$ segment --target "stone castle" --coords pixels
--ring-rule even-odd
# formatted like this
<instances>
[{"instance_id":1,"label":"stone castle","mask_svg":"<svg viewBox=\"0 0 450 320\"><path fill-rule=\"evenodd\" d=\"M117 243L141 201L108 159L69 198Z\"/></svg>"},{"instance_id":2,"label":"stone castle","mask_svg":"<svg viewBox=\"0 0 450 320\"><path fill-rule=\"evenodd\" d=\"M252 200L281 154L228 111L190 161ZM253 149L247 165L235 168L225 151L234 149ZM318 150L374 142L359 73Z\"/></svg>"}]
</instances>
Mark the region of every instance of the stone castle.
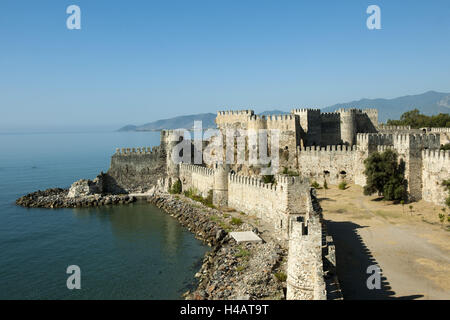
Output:
<instances>
[{"instance_id":1,"label":"stone castle","mask_svg":"<svg viewBox=\"0 0 450 320\"><path fill-rule=\"evenodd\" d=\"M212 193L214 206L231 207L237 211L256 216L273 227L280 239L289 243L287 299L326 299L327 295L325 275L333 272L335 266L334 245L322 222L321 209L310 186L311 181L322 183L326 180L330 184L337 184L343 181L365 186L364 161L371 153L393 148L406 163L406 178L408 182L408 193L411 200L423 199L442 205L447 194L441 185L442 180L450 178L450 151L439 151L441 144L448 143L450 135L449 128L427 128L416 130L406 127L392 127L379 124L377 109L342 109L332 113L322 113L317 109L295 109L288 115L258 116L251 110L218 112L216 122L219 131L236 130L237 134L231 139L221 141L223 149L228 144L234 146L241 144L244 160L248 159L249 141L242 137L242 133L263 129L279 131L279 166L274 183L264 183L261 174L261 168L244 161L225 164L225 160L207 164L202 158L198 164L192 164L192 153L184 163L174 164L172 154L179 151L175 146L184 142L193 152L197 147L206 148L218 141L216 136L197 144L184 139L178 130L162 131L160 147L147 148L117 149L111 160L111 166L105 177L108 191L143 192L156 186L167 191L175 181L180 181L183 190L194 190L205 198Z\"/></svg>"}]
</instances>

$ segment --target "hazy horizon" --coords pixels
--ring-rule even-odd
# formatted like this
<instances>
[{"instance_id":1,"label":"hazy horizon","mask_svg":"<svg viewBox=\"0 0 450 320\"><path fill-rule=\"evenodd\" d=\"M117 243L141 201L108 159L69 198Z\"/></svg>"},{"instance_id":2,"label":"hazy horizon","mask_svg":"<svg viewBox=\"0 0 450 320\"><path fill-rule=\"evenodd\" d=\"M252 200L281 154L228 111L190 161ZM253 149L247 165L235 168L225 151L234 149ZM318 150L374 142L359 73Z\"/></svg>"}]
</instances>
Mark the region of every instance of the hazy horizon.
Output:
<instances>
[{"instance_id":1,"label":"hazy horizon","mask_svg":"<svg viewBox=\"0 0 450 320\"><path fill-rule=\"evenodd\" d=\"M382 30L368 30L366 9L372 2L360 0L342 2L326 1L303 3L296 1L240 1L214 2L201 0L194 2L179 1L163 2L137 1L76 1L81 10L81 30L69 30L66 26L66 8L73 3L69 1L28 2L21 0L5 0L0 3L0 36L3 40L0 55L0 105L2 109L0 132L27 131L114 130L129 124L139 124L182 115L212 112L223 109L253 109L257 112L277 109L287 111L294 107L323 107L359 99L390 98L419 94L429 91L450 92L450 62L448 58L450 21L447 17L450 7L449 1L403 3L381 0L375 3L381 8Z\"/></svg>"}]
</instances>

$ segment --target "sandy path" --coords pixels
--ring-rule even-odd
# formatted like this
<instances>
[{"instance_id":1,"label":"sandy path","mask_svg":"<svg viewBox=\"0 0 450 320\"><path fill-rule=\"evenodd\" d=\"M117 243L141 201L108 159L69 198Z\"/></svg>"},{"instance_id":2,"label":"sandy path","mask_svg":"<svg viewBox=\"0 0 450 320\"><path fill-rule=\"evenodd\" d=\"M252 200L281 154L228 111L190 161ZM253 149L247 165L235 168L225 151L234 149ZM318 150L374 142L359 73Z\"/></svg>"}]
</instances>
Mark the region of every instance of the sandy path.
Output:
<instances>
[{"instance_id":1,"label":"sandy path","mask_svg":"<svg viewBox=\"0 0 450 320\"><path fill-rule=\"evenodd\" d=\"M375 201L375 197L365 197L362 193L362 187L352 185L349 189L342 191L333 186L330 190L320 190L318 194L324 211L324 217L327 221L328 231L334 238L336 246L338 274L345 299L389 299L393 298L412 299L450 299L450 233L438 223L437 215L441 208L422 201L413 204L413 213L409 212L408 206L395 205L382 201ZM367 267L376 263L382 270L382 287L378 290L368 290L366 283L368 276Z\"/></svg>"}]
</instances>

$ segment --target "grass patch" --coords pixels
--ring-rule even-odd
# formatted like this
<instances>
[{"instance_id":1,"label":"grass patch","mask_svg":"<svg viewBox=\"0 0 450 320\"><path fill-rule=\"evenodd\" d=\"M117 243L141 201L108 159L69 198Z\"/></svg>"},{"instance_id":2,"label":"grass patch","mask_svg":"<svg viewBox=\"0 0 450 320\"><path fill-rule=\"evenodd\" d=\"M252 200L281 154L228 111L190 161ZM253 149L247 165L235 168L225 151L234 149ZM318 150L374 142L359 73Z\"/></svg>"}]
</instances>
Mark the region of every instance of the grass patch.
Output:
<instances>
[{"instance_id":1,"label":"grass patch","mask_svg":"<svg viewBox=\"0 0 450 320\"><path fill-rule=\"evenodd\" d=\"M236 267L236 271L241 272L245 270L246 268L247 270L248 265L246 264L242 264L244 265L240 265Z\"/></svg>"},{"instance_id":2,"label":"grass patch","mask_svg":"<svg viewBox=\"0 0 450 320\"><path fill-rule=\"evenodd\" d=\"M238 226L242 225L243 221L239 218L233 217L231 220L231 224L234 225Z\"/></svg>"},{"instance_id":3,"label":"grass patch","mask_svg":"<svg viewBox=\"0 0 450 320\"><path fill-rule=\"evenodd\" d=\"M209 189L208 196L205 198L200 195L199 195L197 190L191 188L191 189L188 190L184 192L184 195L189 198L193 200L201 203L206 206L211 208L215 208L215 207L212 202L213 196L213 191Z\"/></svg>"},{"instance_id":4,"label":"grass patch","mask_svg":"<svg viewBox=\"0 0 450 320\"><path fill-rule=\"evenodd\" d=\"M238 258L245 258L250 257L251 254L250 251L239 246L238 249L238 251L235 256Z\"/></svg>"},{"instance_id":5,"label":"grass patch","mask_svg":"<svg viewBox=\"0 0 450 320\"><path fill-rule=\"evenodd\" d=\"M341 190L345 190L347 187L347 182L343 181L340 183L339 182L338 188Z\"/></svg>"},{"instance_id":6,"label":"grass patch","mask_svg":"<svg viewBox=\"0 0 450 320\"><path fill-rule=\"evenodd\" d=\"M209 217L210 220L218 224L221 228L227 232L230 232L231 230L231 229L230 225L229 225L221 219L221 217L214 215Z\"/></svg>"},{"instance_id":7,"label":"grass patch","mask_svg":"<svg viewBox=\"0 0 450 320\"><path fill-rule=\"evenodd\" d=\"M278 281L283 282L285 282L287 280L287 276L286 273L282 272L278 272L274 274Z\"/></svg>"},{"instance_id":8,"label":"grass patch","mask_svg":"<svg viewBox=\"0 0 450 320\"><path fill-rule=\"evenodd\" d=\"M311 184L311 187L316 189L320 189L321 188L318 182L317 181L313 181Z\"/></svg>"}]
</instances>

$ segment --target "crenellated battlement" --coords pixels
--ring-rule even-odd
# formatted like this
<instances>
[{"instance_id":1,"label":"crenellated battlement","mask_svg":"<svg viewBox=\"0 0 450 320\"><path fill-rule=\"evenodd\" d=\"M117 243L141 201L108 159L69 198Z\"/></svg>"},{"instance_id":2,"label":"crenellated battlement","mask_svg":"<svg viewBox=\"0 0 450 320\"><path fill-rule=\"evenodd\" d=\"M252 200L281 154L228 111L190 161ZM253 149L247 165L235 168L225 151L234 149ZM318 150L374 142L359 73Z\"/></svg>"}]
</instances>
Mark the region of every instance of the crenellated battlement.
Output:
<instances>
[{"instance_id":1,"label":"crenellated battlement","mask_svg":"<svg viewBox=\"0 0 450 320\"><path fill-rule=\"evenodd\" d=\"M185 172L195 173L206 176L213 176L215 171L214 169L209 168L197 165L190 164L180 163L180 171Z\"/></svg>"},{"instance_id":2,"label":"crenellated battlement","mask_svg":"<svg viewBox=\"0 0 450 320\"><path fill-rule=\"evenodd\" d=\"M406 131L411 130L411 126L392 126L383 124L379 124L378 127L379 130L384 131Z\"/></svg>"},{"instance_id":3,"label":"crenellated battlement","mask_svg":"<svg viewBox=\"0 0 450 320\"><path fill-rule=\"evenodd\" d=\"M321 113L321 110L318 108L295 108L297 109L292 109L291 112L293 114L310 113L317 113L315 114Z\"/></svg>"},{"instance_id":4,"label":"crenellated battlement","mask_svg":"<svg viewBox=\"0 0 450 320\"><path fill-rule=\"evenodd\" d=\"M218 111L217 114L219 116L249 116L254 115L254 111L249 109L250 110L234 110L222 111Z\"/></svg>"},{"instance_id":5,"label":"crenellated battlement","mask_svg":"<svg viewBox=\"0 0 450 320\"><path fill-rule=\"evenodd\" d=\"M242 175L234 173L229 173L228 176L228 181L229 183L240 184L246 186L257 188L270 190L277 191L277 185L275 184L264 183L261 179L255 177L247 176Z\"/></svg>"},{"instance_id":6,"label":"crenellated battlement","mask_svg":"<svg viewBox=\"0 0 450 320\"><path fill-rule=\"evenodd\" d=\"M302 147L304 148L298 147L297 150L299 152L306 152L304 153L311 152L353 152L357 150L357 146L355 145L350 146L344 145L331 145L323 147L318 146Z\"/></svg>"},{"instance_id":7,"label":"crenellated battlement","mask_svg":"<svg viewBox=\"0 0 450 320\"><path fill-rule=\"evenodd\" d=\"M336 112L324 112L326 113L321 113L321 118L322 120L331 121L339 121L340 119L340 113Z\"/></svg>"},{"instance_id":8,"label":"crenellated battlement","mask_svg":"<svg viewBox=\"0 0 450 320\"><path fill-rule=\"evenodd\" d=\"M290 121L295 120L295 115L290 114L288 115L271 115L267 116L267 120L268 122L283 121Z\"/></svg>"},{"instance_id":9,"label":"crenellated battlement","mask_svg":"<svg viewBox=\"0 0 450 320\"><path fill-rule=\"evenodd\" d=\"M357 145L363 146L372 145L392 145L393 143L393 134L379 133L358 133L357 136Z\"/></svg>"},{"instance_id":10,"label":"crenellated battlement","mask_svg":"<svg viewBox=\"0 0 450 320\"><path fill-rule=\"evenodd\" d=\"M440 160L448 162L450 166L450 150L432 150L428 149L422 151L422 158L425 160Z\"/></svg>"},{"instance_id":11,"label":"crenellated battlement","mask_svg":"<svg viewBox=\"0 0 450 320\"><path fill-rule=\"evenodd\" d=\"M374 108L367 108L362 110L363 112L364 113L370 114L368 113L378 114L378 109Z\"/></svg>"},{"instance_id":12,"label":"crenellated battlement","mask_svg":"<svg viewBox=\"0 0 450 320\"><path fill-rule=\"evenodd\" d=\"M116 148L116 155L122 155L126 156L131 155L140 155L151 154L157 152L159 148L157 147L139 147L137 148Z\"/></svg>"},{"instance_id":13,"label":"crenellated battlement","mask_svg":"<svg viewBox=\"0 0 450 320\"><path fill-rule=\"evenodd\" d=\"M442 127L435 127L433 128L421 128L421 130L426 130L427 132L436 133L450 133L450 128Z\"/></svg>"},{"instance_id":14,"label":"crenellated battlement","mask_svg":"<svg viewBox=\"0 0 450 320\"><path fill-rule=\"evenodd\" d=\"M392 150L393 148L393 146L387 145L378 145L377 147L377 151L381 153L381 152L385 152L387 150Z\"/></svg>"},{"instance_id":15,"label":"crenellated battlement","mask_svg":"<svg viewBox=\"0 0 450 320\"><path fill-rule=\"evenodd\" d=\"M419 134L403 133L399 133L393 135L394 146L398 148L415 148L413 149L422 148L429 148L433 149L435 148L439 148L440 144L440 138L439 134Z\"/></svg>"}]
</instances>

